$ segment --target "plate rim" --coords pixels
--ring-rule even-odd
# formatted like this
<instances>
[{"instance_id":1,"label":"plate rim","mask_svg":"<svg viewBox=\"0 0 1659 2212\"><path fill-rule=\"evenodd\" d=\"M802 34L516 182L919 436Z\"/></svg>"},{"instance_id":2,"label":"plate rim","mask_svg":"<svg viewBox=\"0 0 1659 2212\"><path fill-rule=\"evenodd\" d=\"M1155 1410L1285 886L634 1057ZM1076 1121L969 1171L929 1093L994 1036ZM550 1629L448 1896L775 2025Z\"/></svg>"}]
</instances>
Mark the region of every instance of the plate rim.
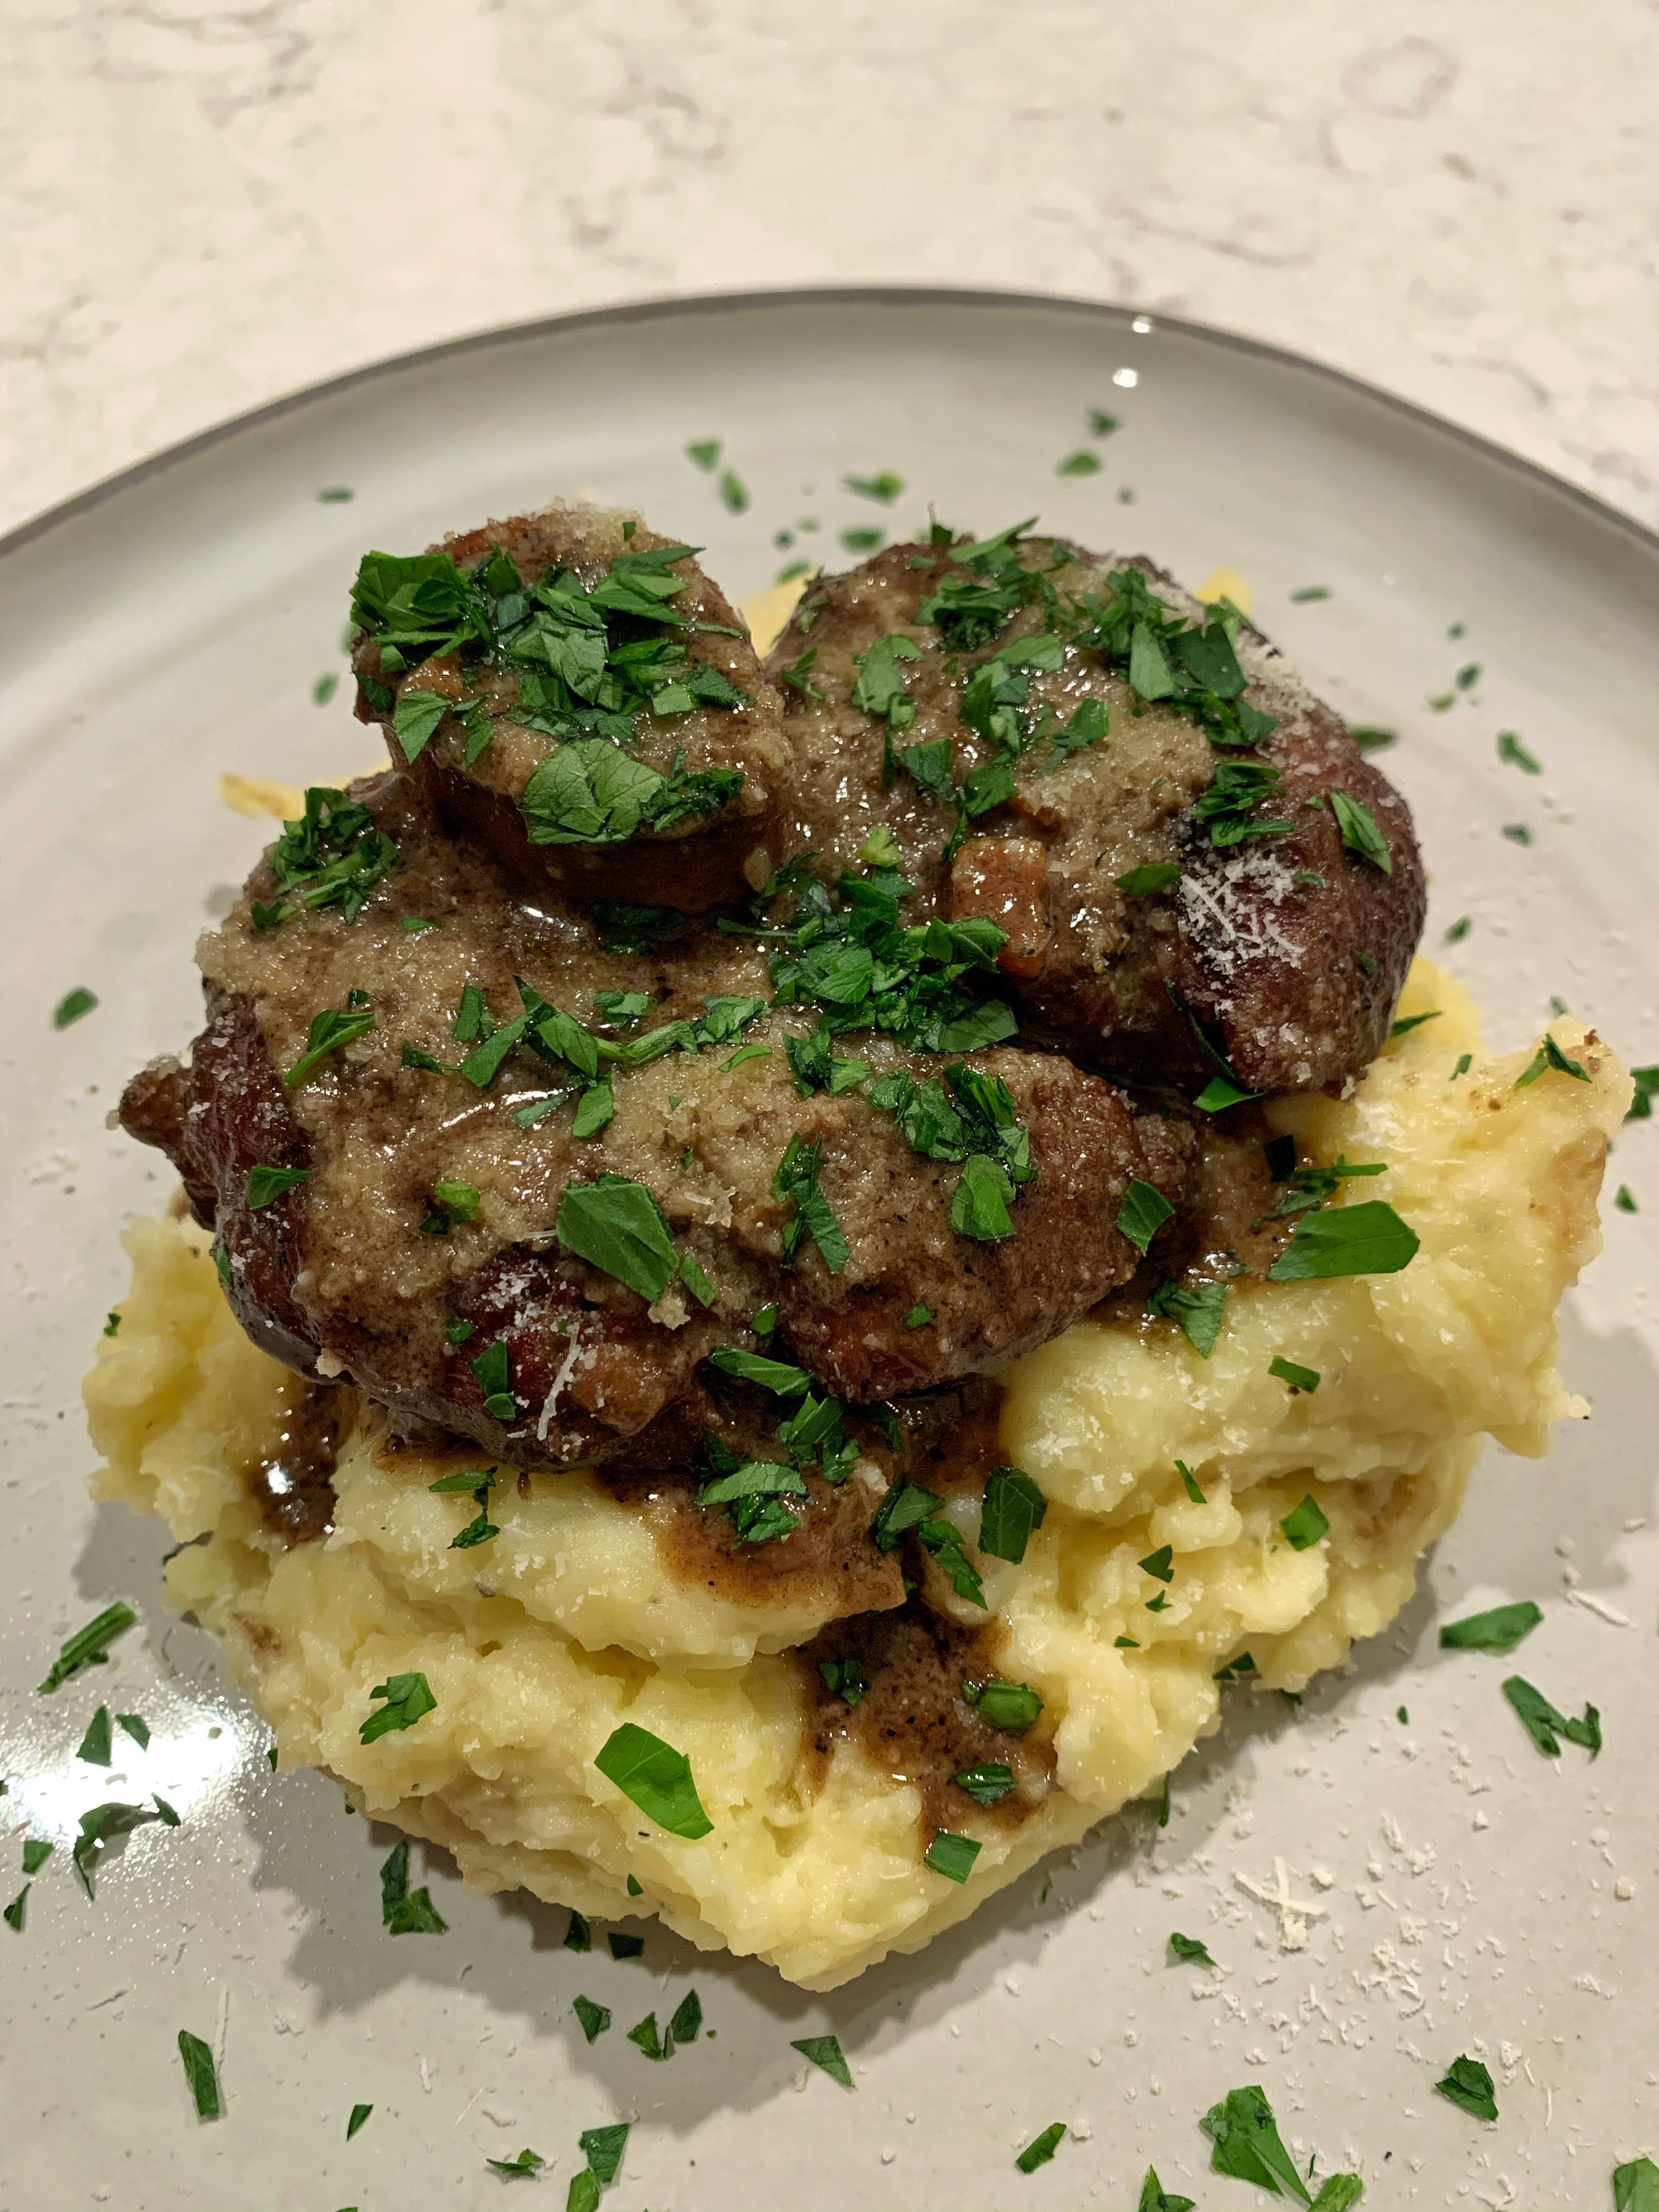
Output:
<instances>
[{"instance_id":1,"label":"plate rim","mask_svg":"<svg viewBox=\"0 0 1659 2212\"><path fill-rule=\"evenodd\" d=\"M1081 295L1013 288L868 283L854 284L738 287L726 290L652 293L635 299L492 325L382 356L300 387L209 425L120 469L0 535L0 562L119 494L242 434L324 400L398 373L536 337L687 314L720 315L755 308L812 306L1014 308L1037 307L1121 326L1139 318L1228 352L1308 373L1380 406L1416 427L1440 434L1534 486L1565 498L1585 517L1614 531L1646 555L1659 559L1659 527L1651 527L1540 464L1425 406L1310 355L1205 320Z\"/></svg>"}]
</instances>

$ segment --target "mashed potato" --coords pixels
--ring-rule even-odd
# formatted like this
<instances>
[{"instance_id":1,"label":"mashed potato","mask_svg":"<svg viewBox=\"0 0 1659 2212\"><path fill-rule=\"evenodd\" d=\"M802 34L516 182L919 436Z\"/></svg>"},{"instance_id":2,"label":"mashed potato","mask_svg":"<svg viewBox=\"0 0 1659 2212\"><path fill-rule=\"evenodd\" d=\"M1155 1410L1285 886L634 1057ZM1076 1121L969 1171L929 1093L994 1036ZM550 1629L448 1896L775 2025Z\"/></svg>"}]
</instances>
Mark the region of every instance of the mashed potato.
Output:
<instances>
[{"instance_id":1,"label":"mashed potato","mask_svg":"<svg viewBox=\"0 0 1659 2212\"><path fill-rule=\"evenodd\" d=\"M1383 1194L1422 1239L1413 1264L1396 1275L1237 1286L1209 1360L1170 1325L1085 1322L1017 1364L1006 1378L1001 1446L1052 1501L1020 1566L983 1561L1005 1674L1040 1691L1054 1726L1057 1790L1018 1828L967 1808L954 1825L983 1844L969 1881L958 1887L920 1862L918 1795L846 1741L820 1772L805 1757L806 1684L788 1648L811 1637L822 1616L798 1599L742 1604L677 1577L651 1523L580 1472L491 1494L501 1534L482 1551L451 1547L472 1502L427 1486L459 1462L376 1453L372 1426L342 1445L332 1534L286 1550L267 1530L243 1472L268 1455L295 1386L234 1322L202 1238L179 1224L138 1221L127 1233L134 1287L85 1387L94 1438L106 1459L94 1491L160 1514L185 1546L167 1569L169 1593L222 1636L232 1671L275 1729L283 1765L331 1771L362 1809L447 1847L475 1888L523 1887L598 1916L648 1910L697 1945L757 1954L806 1988L832 1988L892 1950L915 1950L1043 1854L1153 1787L1218 1721L1218 1671L1248 1651L1261 1683L1294 1689L1388 1624L1410 1595L1418 1554L1450 1522L1484 1434L1537 1456L1553 1421L1582 1412L1554 1374L1557 1303L1600 1244L1595 1206L1607 1139L1628 1103L1629 1079L1601 1043L1565 1019L1553 1034L1589 1079L1550 1072L1517 1088L1531 1053L1486 1060L1467 994L1419 961L1402 1011L1437 1015L1394 1042L1350 1097L1276 1101L1271 1115L1314 1159L1387 1160L1385 1181L1342 1186L1336 1204ZM624 1717L687 1755L713 1830L684 1841L646 1820L592 1762ZM365 1747L358 1738L374 1684L412 1670L428 1678L436 1711ZM1309 1495L1329 1522L1328 1535L1298 1552L1279 1525ZM1175 1569L1164 1609L1150 1613L1141 1559L1168 1544ZM1316 1393L1294 1392L1267 1371L1276 1355L1320 1374ZM969 1617L930 1568L929 1601Z\"/></svg>"}]
</instances>

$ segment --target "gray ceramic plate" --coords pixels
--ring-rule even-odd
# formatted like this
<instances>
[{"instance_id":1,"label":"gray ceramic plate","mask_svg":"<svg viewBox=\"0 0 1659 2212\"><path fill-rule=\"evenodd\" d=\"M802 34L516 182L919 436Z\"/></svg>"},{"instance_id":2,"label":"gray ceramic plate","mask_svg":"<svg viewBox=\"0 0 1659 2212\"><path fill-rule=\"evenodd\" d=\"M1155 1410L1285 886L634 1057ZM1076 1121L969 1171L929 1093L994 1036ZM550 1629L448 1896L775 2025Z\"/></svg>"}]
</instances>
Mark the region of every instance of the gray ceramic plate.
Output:
<instances>
[{"instance_id":1,"label":"gray ceramic plate","mask_svg":"<svg viewBox=\"0 0 1659 2212\"><path fill-rule=\"evenodd\" d=\"M1304 2161L1360 2166L1375 2205L1603 2206L1613 2160L1659 2150L1659 1662L1654 1353L1659 1121L1628 1129L1612 1166L1644 1211L1607 1214L1608 1249L1565 1315L1564 1370L1595 1411L1538 1466L1490 1453L1405 1620L1292 1715L1277 1698L1233 1702L1226 1731L1179 1772L1167 1834L1133 1812L926 1952L812 2000L759 1968L698 1960L653 1927L641 1961L572 1955L556 1912L465 1895L441 1859L422 1869L453 1932L417 1942L382 1934L376 1869L387 1848L320 1778L271 1776L262 1729L222 1680L213 1645L159 1602L160 1527L87 1504L77 1380L124 1276L118 1225L165 1200L165 1180L103 1121L126 1071L193 1028L191 943L269 833L221 805L220 773L330 781L372 757L342 692L322 708L357 554L582 489L695 540L736 597L848 527L940 516L983 531L1030 514L1091 544L1148 551L1193 582L1230 563L1253 586L1257 617L1351 719L1389 725L1434 874L1429 949L1461 915L1474 925L1449 952L1506 1047L1535 1036L1558 995L1638 1060L1659 1060L1652 945L1659 806L1659 544L1502 453L1348 381L1213 333L1060 301L941 294L828 293L705 301L576 317L398 361L232 425L88 495L3 546L7 1474L0 1759L10 1895L23 1826L58 1839L19 1936L0 1928L7 2045L3 2212L484 2206L503 2185L562 2203L581 2128L635 2118L615 2211L783 2204L921 2212L1000 2204L1131 2206L1147 2163L1208 2212L1262 2200L1206 2169L1198 2116L1231 2086L1259 2081ZM1498 1697L1503 1663L1437 1650L1437 1610L1523 1595L1547 1605L1525 1668L1560 1704L1602 1709L1602 1757L1540 1758ZM105 1774L76 1759L91 1693L33 1694L59 1638L117 1592L144 1611L96 1692L149 1717L154 1741ZM581 1989L629 2021L675 1999L692 1975L717 2036L654 2067L617 2033L586 2047L568 2008ZM131 1838L88 1905L65 1863L81 1809L155 1788L185 1820ZM208 2126L188 2110L175 2043L181 2027L222 2045L227 2116ZM1462 2051L1484 2056L1498 2084L1499 2123L1474 2120L1432 2091ZM792 2038L836 2030L859 2077L854 2097L798 2060ZM684 447L720 435L752 502L733 516ZM1058 476L1094 406L1121 416L1095 475ZM908 485L892 515L841 489L843 475L886 470ZM1058 2159L1028 2179L1012 2154L1053 2118L1073 2124ZM1206 1935L1221 1973L1165 1966L1170 1928ZM554 2163L539 2182L500 2183L483 2164L531 2145ZM84 984L97 1011L55 1034L53 1006ZM1499 763L1500 729L1519 731L1542 774ZM781 553L772 534L810 514L824 527Z\"/></svg>"}]
</instances>

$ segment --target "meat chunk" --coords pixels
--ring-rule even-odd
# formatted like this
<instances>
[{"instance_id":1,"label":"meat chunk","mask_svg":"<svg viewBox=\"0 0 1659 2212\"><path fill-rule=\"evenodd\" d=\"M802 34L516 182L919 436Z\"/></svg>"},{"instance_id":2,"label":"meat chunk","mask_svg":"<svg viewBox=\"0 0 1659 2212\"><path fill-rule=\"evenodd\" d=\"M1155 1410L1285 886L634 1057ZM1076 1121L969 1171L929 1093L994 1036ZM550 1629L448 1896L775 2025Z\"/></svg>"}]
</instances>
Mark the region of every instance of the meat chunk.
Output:
<instances>
[{"instance_id":1,"label":"meat chunk","mask_svg":"<svg viewBox=\"0 0 1659 2212\"><path fill-rule=\"evenodd\" d=\"M520 876L580 900L625 899L697 912L742 897L774 865L768 841L787 757L777 699L731 605L684 548L608 509L557 506L455 536L409 561L373 553L362 564L354 603L359 717L380 723L395 761L405 759L457 832L485 844Z\"/></svg>"},{"instance_id":2,"label":"meat chunk","mask_svg":"<svg viewBox=\"0 0 1659 2212\"><path fill-rule=\"evenodd\" d=\"M787 999L749 937L699 927L654 953L608 951L588 919L525 898L495 859L443 835L411 777L396 774L334 797L383 867L356 906L306 907L310 879L274 857L257 870L246 897L201 949L210 1017L188 1064L138 1076L122 1105L127 1127L169 1152L219 1243L229 1295L256 1340L304 1372L342 1376L404 1416L440 1424L517 1465L566 1465L617 1454L686 1398L710 1349L756 1343L751 1320L767 1304L779 1311L773 1342L838 1397L861 1401L990 1369L1060 1329L1131 1273L1139 1256L1115 1223L1130 1179L1157 1180L1178 1205L1186 1167L1161 1122L1142 1123L1121 1093L1062 1058L1006 1048L929 1050L878 1030L828 1032L794 974Z\"/></svg>"},{"instance_id":3,"label":"meat chunk","mask_svg":"<svg viewBox=\"0 0 1659 2212\"><path fill-rule=\"evenodd\" d=\"M1007 534L984 543L896 546L808 592L769 661L786 689L785 724L796 753L786 842L811 851L826 877L886 842L926 909L993 920L1006 934L1000 964L1046 1040L1122 1079L1194 1086L1224 1063L1249 1091L1315 1088L1356 1074L1380 1048L1423 921L1422 866L1405 804L1262 637L1235 616L1212 616L1147 562L1087 555L1060 541Z\"/></svg>"}]
</instances>

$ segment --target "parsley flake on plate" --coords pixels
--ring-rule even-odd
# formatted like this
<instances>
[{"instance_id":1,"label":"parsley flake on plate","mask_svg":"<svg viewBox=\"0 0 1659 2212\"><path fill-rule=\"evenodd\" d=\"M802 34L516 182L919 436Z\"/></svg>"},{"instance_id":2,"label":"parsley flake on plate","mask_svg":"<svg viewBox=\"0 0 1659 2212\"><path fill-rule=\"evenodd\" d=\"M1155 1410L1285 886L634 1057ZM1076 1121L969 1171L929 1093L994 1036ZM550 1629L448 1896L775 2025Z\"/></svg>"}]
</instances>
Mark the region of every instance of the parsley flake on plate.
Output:
<instances>
[{"instance_id":1,"label":"parsley flake on plate","mask_svg":"<svg viewBox=\"0 0 1659 2212\"><path fill-rule=\"evenodd\" d=\"M125 1601L116 1601L64 1644L46 1679L37 1687L37 1694L50 1693L88 1665L106 1663L108 1642L136 1623L137 1614Z\"/></svg>"},{"instance_id":2,"label":"parsley flake on plate","mask_svg":"<svg viewBox=\"0 0 1659 2212\"><path fill-rule=\"evenodd\" d=\"M506 2178L532 2178L543 2169L547 2161L526 2146L514 2160L489 2159L486 2162L491 2170Z\"/></svg>"},{"instance_id":3,"label":"parsley flake on plate","mask_svg":"<svg viewBox=\"0 0 1659 2212\"><path fill-rule=\"evenodd\" d=\"M573 2007L587 2043L592 2044L599 2034L609 2029L612 2021L612 2014L609 2008L580 1994L573 2001Z\"/></svg>"},{"instance_id":4,"label":"parsley flake on plate","mask_svg":"<svg viewBox=\"0 0 1659 2212\"><path fill-rule=\"evenodd\" d=\"M850 2070L837 2037L833 2034L823 2034L792 2040L791 2046L843 2087L850 2090L854 2087Z\"/></svg>"},{"instance_id":5,"label":"parsley flake on plate","mask_svg":"<svg viewBox=\"0 0 1659 2212\"><path fill-rule=\"evenodd\" d=\"M1055 475L1063 477L1077 477L1091 476L1099 472L1103 465L1098 455L1086 448L1079 448L1070 453L1055 465Z\"/></svg>"},{"instance_id":6,"label":"parsley flake on plate","mask_svg":"<svg viewBox=\"0 0 1659 2212\"><path fill-rule=\"evenodd\" d=\"M394 1848L380 1869L383 1928L392 1934L447 1932L447 1925L433 1904L427 1886L410 1892L408 1883L410 1844L405 1837Z\"/></svg>"},{"instance_id":7,"label":"parsley flake on plate","mask_svg":"<svg viewBox=\"0 0 1659 2212\"><path fill-rule=\"evenodd\" d=\"M1284 2195L1307 2207L1314 2202L1279 2135L1272 2108L1260 2087L1250 2085L1234 2090L1206 2113L1200 2124L1212 2143L1212 2170L1247 2181L1273 2195ZM1319 2201L1323 2212L1343 2212L1356 2201L1359 2190L1357 2176L1331 2176L1322 2189Z\"/></svg>"},{"instance_id":8,"label":"parsley flake on plate","mask_svg":"<svg viewBox=\"0 0 1659 2212\"><path fill-rule=\"evenodd\" d=\"M1028 2175L1053 2159L1059 2146L1067 2131L1065 2124L1054 2123L1046 2128L1020 2152L1015 2160L1017 2170Z\"/></svg>"},{"instance_id":9,"label":"parsley flake on plate","mask_svg":"<svg viewBox=\"0 0 1659 2212\"><path fill-rule=\"evenodd\" d=\"M714 1826L700 1802L689 1759L663 1740L629 1721L616 1728L593 1761L598 1770L651 1819L670 1833L692 1841L711 1832Z\"/></svg>"},{"instance_id":10,"label":"parsley flake on plate","mask_svg":"<svg viewBox=\"0 0 1659 2212\"><path fill-rule=\"evenodd\" d=\"M1659 2212L1659 2168L1650 2158L1644 2156L1614 2167L1612 2178L1615 2212Z\"/></svg>"},{"instance_id":11,"label":"parsley flake on plate","mask_svg":"<svg viewBox=\"0 0 1659 2212\"><path fill-rule=\"evenodd\" d=\"M208 2044L186 2030L180 2030L176 2039L186 2081L199 2119L214 2119L222 2116L221 2094L213 2054Z\"/></svg>"},{"instance_id":12,"label":"parsley flake on plate","mask_svg":"<svg viewBox=\"0 0 1659 2212\"><path fill-rule=\"evenodd\" d=\"M1543 1620L1542 1609L1533 1601L1520 1601L1498 1607L1441 1626L1437 1638L1441 1648L1487 1650L1505 1653L1516 1648Z\"/></svg>"},{"instance_id":13,"label":"parsley flake on plate","mask_svg":"<svg viewBox=\"0 0 1659 2212\"><path fill-rule=\"evenodd\" d=\"M1534 1686L1517 1675L1505 1679L1500 1688L1540 1751L1551 1758L1559 1757L1561 1737L1587 1750L1593 1759L1601 1752L1602 1743L1598 1708L1587 1703L1583 1716L1576 1719L1565 1717Z\"/></svg>"},{"instance_id":14,"label":"parsley flake on plate","mask_svg":"<svg viewBox=\"0 0 1659 2212\"><path fill-rule=\"evenodd\" d=\"M625 1932L612 1930L608 1933L607 1941L613 1959L619 1960L641 1956L644 1953L645 1945L644 1937Z\"/></svg>"},{"instance_id":15,"label":"parsley flake on plate","mask_svg":"<svg viewBox=\"0 0 1659 2212\"><path fill-rule=\"evenodd\" d=\"M1194 2212L1194 2201L1164 2190L1155 2168L1149 2166L1144 2178L1136 2212Z\"/></svg>"},{"instance_id":16,"label":"parsley flake on plate","mask_svg":"<svg viewBox=\"0 0 1659 2212\"><path fill-rule=\"evenodd\" d=\"M84 1761L106 1766L112 1764L112 1735L111 1717L106 1707L100 1705L96 1711L76 1755Z\"/></svg>"},{"instance_id":17,"label":"parsley flake on plate","mask_svg":"<svg viewBox=\"0 0 1659 2212\"><path fill-rule=\"evenodd\" d=\"M58 1030L64 1030L96 1008L100 1002L95 994L85 987L78 987L67 994L55 1006L52 1025Z\"/></svg>"},{"instance_id":18,"label":"parsley flake on plate","mask_svg":"<svg viewBox=\"0 0 1659 2212\"><path fill-rule=\"evenodd\" d=\"M1498 2116L1492 2079L1487 2068L1480 2062L1462 2054L1454 2060L1444 2076L1435 2084L1436 2090L1458 2106L1477 2117L1495 2122Z\"/></svg>"},{"instance_id":19,"label":"parsley flake on plate","mask_svg":"<svg viewBox=\"0 0 1659 2212\"><path fill-rule=\"evenodd\" d=\"M1173 1958L1179 1960L1195 1962L1213 1967L1215 1963L1205 1943L1179 1932L1172 1932L1168 1938L1168 1947Z\"/></svg>"},{"instance_id":20,"label":"parsley flake on plate","mask_svg":"<svg viewBox=\"0 0 1659 2212\"><path fill-rule=\"evenodd\" d=\"M373 2104L359 2103L353 2106L348 2122L346 2137L348 2141L351 2140L368 2121L374 2109Z\"/></svg>"},{"instance_id":21,"label":"parsley flake on plate","mask_svg":"<svg viewBox=\"0 0 1659 2212\"><path fill-rule=\"evenodd\" d=\"M847 489L857 495L890 506L904 489L904 479L890 471L883 471L869 477L845 476L842 480Z\"/></svg>"}]
</instances>

